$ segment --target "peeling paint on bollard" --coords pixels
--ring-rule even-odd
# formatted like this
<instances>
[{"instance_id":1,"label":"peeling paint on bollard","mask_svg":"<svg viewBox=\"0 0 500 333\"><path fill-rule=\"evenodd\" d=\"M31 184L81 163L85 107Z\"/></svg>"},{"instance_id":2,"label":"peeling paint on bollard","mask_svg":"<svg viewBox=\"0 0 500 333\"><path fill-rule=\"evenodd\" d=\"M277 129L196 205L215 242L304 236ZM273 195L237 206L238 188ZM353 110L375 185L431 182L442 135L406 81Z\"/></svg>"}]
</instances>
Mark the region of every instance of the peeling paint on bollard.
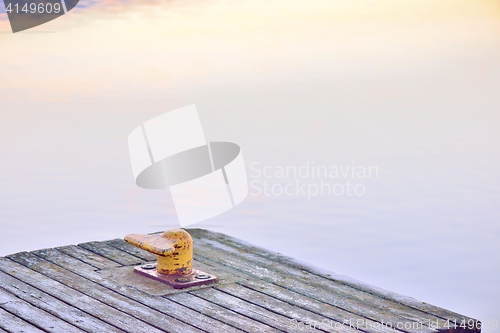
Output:
<instances>
[{"instance_id":1,"label":"peeling paint on bollard","mask_svg":"<svg viewBox=\"0 0 500 333\"><path fill-rule=\"evenodd\" d=\"M192 269L193 257L193 241L188 232L182 229L172 229L160 234L151 234L147 235L139 234L130 234L125 237L125 241L141 249L157 255L157 264L145 264L134 267L135 272L140 274L170 285L177 289L181 289L203 284L209 284L218 280L215 276L196 270Z\"/></svg>"}]
</instances>

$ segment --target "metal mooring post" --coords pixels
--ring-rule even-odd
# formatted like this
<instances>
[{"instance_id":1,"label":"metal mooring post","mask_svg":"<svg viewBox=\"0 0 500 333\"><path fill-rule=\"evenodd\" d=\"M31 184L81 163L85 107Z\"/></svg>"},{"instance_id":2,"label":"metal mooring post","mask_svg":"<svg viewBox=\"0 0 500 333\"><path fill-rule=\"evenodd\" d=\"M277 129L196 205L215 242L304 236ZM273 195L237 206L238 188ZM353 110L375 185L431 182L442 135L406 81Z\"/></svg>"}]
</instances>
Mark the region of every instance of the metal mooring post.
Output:
<instances>
[{"instance_id":1,"label":"metal mooring post","mask_svg":"<svg viewBox=\"0 0 500 333\"><path fill-rule=\"evenodd\" d=\"M216 276L197 270L192 268L193 262L193 241L188 232L182 229L172 229L159 234L130 234L125 237L125 241L137 247L157 255L157 263L145 264L134 267L135 272L145 276L167 284L177 289L181 289L198 285L214 283L217 279Z\"/></svg>"}]
</instances>

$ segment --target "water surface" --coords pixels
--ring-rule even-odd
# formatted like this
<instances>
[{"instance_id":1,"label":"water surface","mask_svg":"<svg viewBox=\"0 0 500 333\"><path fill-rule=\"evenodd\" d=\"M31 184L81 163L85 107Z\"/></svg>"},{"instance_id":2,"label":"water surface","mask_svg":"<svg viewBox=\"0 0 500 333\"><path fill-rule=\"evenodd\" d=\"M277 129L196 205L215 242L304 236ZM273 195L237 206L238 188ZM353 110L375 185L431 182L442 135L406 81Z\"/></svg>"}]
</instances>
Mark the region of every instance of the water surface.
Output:
<instances>
[{"instance_id":1,"label":"water surface","mask_svg":"<svg viewBox=\"0 0 500 333\"><path fill-rule=\"evenodd\" d=\"M489 322L500 319L500 175L500 96L500 6L496 0L395 1L277 1L151 1L147 3L135 1L83 1L75 10L57 20L25 32L12 35L5 14L0 14L0 227L1 233L0 254L119 237L132 232L151 232L177 226L176 214L168 192L145 190L135 187L128 159L127 134L139 124L163 112L196 103L208 141L230 141L240 144L253 186L250 196L237 208L198 226L230 234L312 264ZM265 166L299 167L308 165L345 168L375 165L379 173L366 178L349 175L336 178L259 176ZM322 180L331 184L350 182L363 185L364 195L276 195L256 195L266 182L276 190L289 184L321 184Z\"/></svg>"}]
</instances>

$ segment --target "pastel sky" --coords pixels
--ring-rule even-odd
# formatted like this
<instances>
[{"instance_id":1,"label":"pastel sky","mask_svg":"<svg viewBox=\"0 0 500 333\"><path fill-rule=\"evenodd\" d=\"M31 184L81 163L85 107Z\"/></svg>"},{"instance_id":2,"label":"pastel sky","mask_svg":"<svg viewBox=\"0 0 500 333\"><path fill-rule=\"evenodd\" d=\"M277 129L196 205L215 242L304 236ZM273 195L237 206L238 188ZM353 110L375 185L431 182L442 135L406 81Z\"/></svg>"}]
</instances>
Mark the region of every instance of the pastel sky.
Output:
<instances>
[{"instance_id":1,"label":"pastel sky","mask_svg":"<svg viewBox=\"0 0 500 333\"><path fill-rule=\"evenodd\" d=\"M333 73L338 76L364 75L368 72L411 71L428 62L451 55L467 58L470 53L480 49L487 50L498 46L500 9L499 1L432 0L410 1L392 0L370 1L352 0L272 1L230 2L213 0L188 2L174 1L128 2L106 1L95 3L81 2L78 8L61 18L16 36L6 33L0 34L1 62L10 65L1 69L0 94L14 98L62 98L75 95L88 96L110 93L119 87L129 91L159 91L181 85L195 76L200 81L229 73L233 76L282 75L292 72ZM8 21L1 20L0 31L9 32Z\"/></svg>"}]
</instances>

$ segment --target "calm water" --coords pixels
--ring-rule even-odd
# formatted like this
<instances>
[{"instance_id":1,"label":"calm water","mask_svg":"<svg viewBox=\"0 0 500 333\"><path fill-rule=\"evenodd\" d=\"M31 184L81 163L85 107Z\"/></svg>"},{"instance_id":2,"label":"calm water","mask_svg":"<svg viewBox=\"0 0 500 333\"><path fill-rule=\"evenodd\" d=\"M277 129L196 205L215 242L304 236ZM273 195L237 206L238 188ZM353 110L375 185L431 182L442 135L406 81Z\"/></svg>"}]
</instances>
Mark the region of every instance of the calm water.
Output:
<instances>
[{"instance_id":1,"label":"calm water","mask_svg":"<svg viewBox=\"0 0 500 333\"><path fill-rule=\"evenodd\" d=\"M241 146L252 186L250 196L237 208L198 226L232 235L313 264L388 289L480 319L486 324L500 317L500 108L500 4L493 0L388 1L313 1L268 0L238 1L151 1L146 4L136 1L82 2L76 10L50 23L19 34L11 34L5 14L0 14L0 209L0 255L26 250L119 237L132 232L151 232L177 226L176 215L168 192L145 190L135 187L128 159L127 134L139 124L156 115L195 102L208 140L236 142ZM309 195L299 189L303 186L313 192L323 184L336 186L337 194ZM350 172L312 177L313 166ZM280 173L281 168L291 170L310 171L308 177ZM347 181L357 186L358 194L347 195ZM357 171L370 167L377 171L365 177ZM295 191L290 195L278 193L288 185Z\"/></svg>"}]
</instances>

